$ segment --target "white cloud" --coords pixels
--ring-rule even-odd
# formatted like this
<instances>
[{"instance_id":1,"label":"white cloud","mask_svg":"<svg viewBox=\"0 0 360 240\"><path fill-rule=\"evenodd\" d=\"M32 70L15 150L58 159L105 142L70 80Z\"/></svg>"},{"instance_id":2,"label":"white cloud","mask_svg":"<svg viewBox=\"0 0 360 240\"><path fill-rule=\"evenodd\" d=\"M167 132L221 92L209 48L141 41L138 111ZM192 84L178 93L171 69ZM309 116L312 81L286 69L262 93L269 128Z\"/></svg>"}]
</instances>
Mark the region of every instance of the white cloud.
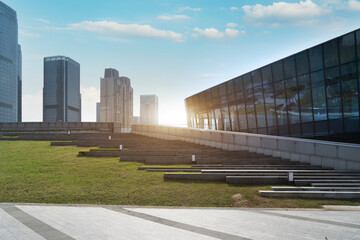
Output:
<instances>
[{"instance_id":1,"label":"white cloud","mask_svg":"<svg viewBox=\"0 0 360 240\"><path fill-rule=\"evenodd\" d=\"M180 12L187 11L201 11L201 8L193 8L186 6L187 7L182 7L178 8L179 13Z\"/></svg>"},{"instance_id":2,"label":"white cloud","mask_svg":"<svg viewBox=\"0 0 360 240\"><path fill-rule=\"evenodd\" d=\"M348 6L350 10L359 11L360 11L360 2L356 0L349 0L348 2Z\"/></svg>"},{"instance_id":3,"label":"white cloud","mask_svg":"<svg viewBox=\"0 0 360 240\"><path fill-rule=\"evenodd\" d=\"M326 8L320 6L310 0L305 0L298 3L275 2L271 5L265 6L260 4L252 5L246 5L242 7L245 13L245 19L251 22L261 25L268 25L277 26L281 24L286 23L297 25L311 24L319 17L325 14L330 12L330 10Z\"/></svg>"},{"instance_id":4,"label":"white cloud","mask_svg":"<svg viewBox=\"0 0 360 240\"><path fill-rule=\"evenodd\" d=\"M238 7L233 7L235 6L229 8L231 9L229 10L233 11L237 11L238 9Z\"/></svg>"},{"instance_id":5,"label":"white cloud","mask_svg":"<svg viewBox=\"0 0 360 240\"><path fill-rule=\"evenodd\" d=\"M158 19L169 21L178 20L183 20L190 19L190 17L186 15L160 15L162 16L158 16Z\"/></svg>"},{"instance_id":6,"label":"white cloud","mask_svg":"<svg viewBox=\"0 0 360 240\"><path fill-rule=\"evenodd\" d=\"M207 38L214 39L222 39L226 37L230 37L231 38L239 36L241 34L245 34L245 31L239 31L235 29L228 29L230 28L225 29L225 32L222 32L215 28L209 28L201 29L197 27L192 30L195 32L191 35L196 38L200 36L203 36Z\"/></svg>"},{"instance_id":7,"label":"white cloud","mask_svg":"<svg viewBox=\"0 0 360 240\"><path fill-rule=\"evenodd\" d=\"M238 26L238 24L231 22L230 22L226 24L227 27L234 28Z\"/></svg>"},{"instance_id":8,"label":"white cloud","mask_svg":"<svg viewBox=\"0 0 360 240\"><path fill-rule=\"evenodd\" d=\"M76 30L83 30L87 31L100 33L105 34L110 34L122 36L144 37L153 38L159 38L170 39L178 41L182 41L182 34L174 32L169 30L165 30L157 29L149 25L131 24L121 24L116 22L102 21L92 22L94 21L84 21L79 23L69 24L69 29Z\"/></svg>"},{"instance_id":9,"label":"white cloud","mask_svg":"<svg viewBox=\"0 0 360 240\"><path fill-rule=\"evenodd\" d=\"M27 122L42 121L42 117L43 111L42 113L43 101L43 97L42 90L40 90L40 91L34 94L24 94L22 97L22 121Z\"/></svg>"},{"instance_id":10,"label":"white cloud","mask_svg":"<svg viewBox=\"0 0 360 240\"><path fill-rule=\"evenodd\" d=\"M50 23L52 23L50 21L45 19L40 18L36 19L41 22L49 24Z\"/></svg>"},{"instance_id":11,"label":"white cloud","mask_svg":"<svg viewBox=\"0 0 360 240\"><path fill-rule=\"evenodd\" d=\"M100 101L100 90L95 87L92 86L87 88L82 86L80 88L81 95L82 109L82 121L96 121L96 103Z\"/></svg>"},{"instance_id":12,"label":"white cloud","mask_svg":"<svg viewBox=\"0 0 360 240\"><path fill-rule=\"evenodd\" d=\"M197 79L199 79L211 78L223 76L223 74L209 73L205 73L199 76L194 77Z\"/></svg>"},{"instance_id":13,"label":"white cloud","mask_svg":"<svg viewBox=\"0 0 360 240\"><path fill-rule=\"evenodd\" d=\"M39 38L40 36L40 35L36 33L32 33L24 30L19 30L19 35L31 38Z\"/></svg>"}]
</instances>

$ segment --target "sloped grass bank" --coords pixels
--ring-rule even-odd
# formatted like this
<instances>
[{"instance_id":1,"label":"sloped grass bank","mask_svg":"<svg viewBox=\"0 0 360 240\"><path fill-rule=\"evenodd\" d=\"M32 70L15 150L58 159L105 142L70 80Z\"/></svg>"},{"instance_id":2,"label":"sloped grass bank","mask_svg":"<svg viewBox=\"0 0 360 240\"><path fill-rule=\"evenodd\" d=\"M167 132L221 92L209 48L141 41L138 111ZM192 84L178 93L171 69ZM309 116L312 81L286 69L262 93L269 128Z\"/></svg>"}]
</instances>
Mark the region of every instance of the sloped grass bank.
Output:
<instances>
[{"instance_id":1,"label":"sloped grass bank","mask_svg":"<svg viewBox=\"0 0 360 240\"><path fill-rule=\"evenodd\" d=\"M299 207L303 208L334 204L349 205L360 205L360 201L318 200L278 199L263 198L258 194L257 189L269 189L269 186L249 186L231 185L222 182L182 181L164 181L163 173L142 171L137 169L142 163L126 162L119 162L119 158L105 157L77 157L78 151L86 151L90 149L73 146L51 147L50 142L42 141L0 141L0 202L58 203L69 204L107 204L130 205L177 206L222 207Z\"/></svg>"}]
</instances>

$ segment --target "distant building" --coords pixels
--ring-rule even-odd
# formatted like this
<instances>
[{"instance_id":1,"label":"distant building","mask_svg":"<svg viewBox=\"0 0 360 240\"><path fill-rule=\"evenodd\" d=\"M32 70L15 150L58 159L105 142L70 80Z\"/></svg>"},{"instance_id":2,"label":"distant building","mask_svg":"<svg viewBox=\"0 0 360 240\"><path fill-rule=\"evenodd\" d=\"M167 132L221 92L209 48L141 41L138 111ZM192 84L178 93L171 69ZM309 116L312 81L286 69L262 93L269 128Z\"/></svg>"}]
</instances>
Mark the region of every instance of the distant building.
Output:
<instances>
[{"instance_id":1,"label":"distant building","mask_svg":"<svg viewBox=\"0 0 360 240\"><path fill-rule=\"evenodd\" d=\"M80 64L68 57L62 56L44 57L44 76L43 99L43 122L55 122L59 121L68 122L81 122L81 105L80 82Z\"/></svg>"},{"instance_id":2,"label":"distant building","mask_svg":"<svg viewBox=\"0 0 360 240\"><path fill-rule=\"evenodd\" d=\"M21 69L22 67L21 48L18 42L18 26L17 15L15 11L4 3L0 1L0 122L21 122L21 101L22 97L21 90L22 78Z\"/></svg>"},{"instance_id":3,"label":"distant building","mask_svg":"<svg viewBox=\"0 0 360 240\"><path fill-rule=\"evenodd\" d=\"M140 98L140 123L143 124L158 124L158 97L155 95L141 95Z\"/></svg>"},{"instance_id":4,"label":"distant building","mask_svg":"<svg viewBox=\"0 0 360 240\"><path fill-rule=\"evenodd\" d=\"M132 124L140 124L140 117L138 116L133 116L133 119Z\"/></svg>"},{"instance_id":5,"label":"distant building","mask_svg":"<svg viewBox=\"0 0 360 240\"><path fill-rule=\"evenodd\" d=\"M133 114L133 88L132 90L130 79L126 77L119 77L119 72L115 69L109 68L105 70L104 78L100 78L101 83L100 94L100 122L109 122L120 123L122 127L126 128L131 126Z\"/></svg>"},{"instance_id":6,"label":"distant building","mask_svg":"<svg viewBox=\"0 0 360 240\"><path fill-rule=\"evenodd\" d=\"M100 122L100 102L97 102L96 105L96 122Z\"/></svg>"}]
</instances>

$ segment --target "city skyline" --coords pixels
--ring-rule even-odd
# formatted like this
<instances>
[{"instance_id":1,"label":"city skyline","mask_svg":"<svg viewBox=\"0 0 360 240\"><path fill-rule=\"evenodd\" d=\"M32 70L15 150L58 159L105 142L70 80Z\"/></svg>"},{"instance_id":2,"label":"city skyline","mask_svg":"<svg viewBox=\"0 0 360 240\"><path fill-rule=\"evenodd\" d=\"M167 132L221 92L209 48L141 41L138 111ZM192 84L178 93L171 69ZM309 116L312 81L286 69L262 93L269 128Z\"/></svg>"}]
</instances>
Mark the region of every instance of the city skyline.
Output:
<instances>
[{"instance_id":1,"label":"city skyline","mask_svg":"<svg viewBox=\"0 0 360 240\"><path fill-rule=\"evenodd\" d=\"M64 1L60 3L44 1L4 0L3 2L17 11L19 26L19 41L23 49L23 121L42 121L42 91L42 58L51 55L65 55L74 57L82 66L81 90L83 98L83 121L96 121L96 104L99 100L100 90L98 79L104 68L113 67L132 80L134 91L134 115L139 115L139 95L153 93L163 100L159 105L159 124L186 124L184 99L200 91L314 45L358 28L360 5L360 1L309 1L229 1L225 2L191 1L175 1L170 4L165 1L137 1L130 3L111 1ZM75 10L82 6L82 11Z\"/></svg>"}]
</instances>

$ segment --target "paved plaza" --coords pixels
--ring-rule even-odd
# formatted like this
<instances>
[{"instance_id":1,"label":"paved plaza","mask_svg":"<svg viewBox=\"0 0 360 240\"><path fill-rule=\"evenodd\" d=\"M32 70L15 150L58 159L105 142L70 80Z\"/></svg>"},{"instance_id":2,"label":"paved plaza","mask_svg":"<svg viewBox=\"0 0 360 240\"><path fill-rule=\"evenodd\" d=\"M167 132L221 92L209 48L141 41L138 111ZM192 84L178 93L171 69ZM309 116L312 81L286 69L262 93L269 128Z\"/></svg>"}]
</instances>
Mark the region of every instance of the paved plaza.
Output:
<instances>
[{"instance_id":1,"label":"paved plaza","mask_svg":"<svg viewBox=\"0 0 360 240\"><path fill-rule=\"evenodd\" d=\"M0 239L12 240L17 239L82 239L86 240L93 239L221 239L309 239L356 239L360 239L360 207L330 207L323 209L313 209L309 210L299 209L244 209L222 208L192 208L170 207L148 207L91 205L64 205L42 204L20 204L0 203Z\"/></svg>"}]
</instances>

